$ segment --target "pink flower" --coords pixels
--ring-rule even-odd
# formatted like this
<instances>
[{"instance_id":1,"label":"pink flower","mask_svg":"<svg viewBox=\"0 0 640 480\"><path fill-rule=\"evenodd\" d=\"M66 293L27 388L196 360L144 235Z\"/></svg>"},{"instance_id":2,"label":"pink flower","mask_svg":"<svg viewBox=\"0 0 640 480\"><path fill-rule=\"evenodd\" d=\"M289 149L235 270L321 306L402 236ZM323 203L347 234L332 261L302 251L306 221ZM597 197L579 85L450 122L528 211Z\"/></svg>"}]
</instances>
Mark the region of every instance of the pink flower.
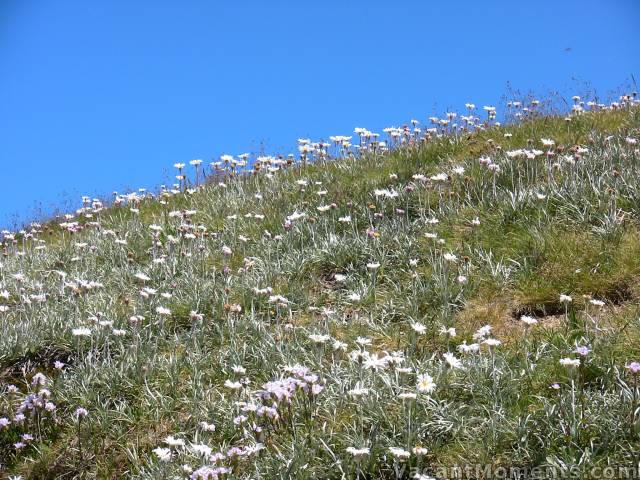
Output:
<instances>
[{"instance_id":1,"label":"pink flower","mask_svg":"<svg viewBox=\"0 0 640 480\"><path fill-rule=\"evenodd\" d=\"M635 361L627 365L625 368L634 374L637 374L639 371L640 373L640 363Z\"/></svg>"},{"instance_id":2,"label":"pink flower","mask_svg":"<svg viewBox=\"0 0 640 480\"><path fill-rule=\"evenodd\" d=\"M88 415L88 411L84 408L82 407L78 407L75 412L74 414L78 420L87 416Z\"/></svg>"}]
</instances>

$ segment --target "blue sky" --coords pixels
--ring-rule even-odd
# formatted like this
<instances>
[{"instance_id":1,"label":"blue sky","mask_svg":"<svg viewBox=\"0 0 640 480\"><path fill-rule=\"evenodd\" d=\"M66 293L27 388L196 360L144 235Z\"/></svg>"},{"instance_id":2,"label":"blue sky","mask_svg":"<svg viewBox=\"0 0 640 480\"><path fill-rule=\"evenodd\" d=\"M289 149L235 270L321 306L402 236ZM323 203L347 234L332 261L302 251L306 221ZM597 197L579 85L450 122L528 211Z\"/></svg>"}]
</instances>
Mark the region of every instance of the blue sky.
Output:
<instances>
[{"instance_id":1,"label":"blue sky","mask_svg":"<svg viewBox=\"0 0 640 480\"><path fill-rule=\"evenodd\" d=\"M0 227L28 219L70 201L77 208L81 194L102 195L131 188L154 188L174 174L172 163L255 151L290 153L298 137L324 138L336 134L350 134L355 126L379 129L463 106L466 101L497 105L508 84L522 91L580 93L587 84L603 97L634 76L640 82L640 4L639 0L579 1L375 1L170 1L0 0L0 8L0 198Z\"/></svg>"}]
</instances>

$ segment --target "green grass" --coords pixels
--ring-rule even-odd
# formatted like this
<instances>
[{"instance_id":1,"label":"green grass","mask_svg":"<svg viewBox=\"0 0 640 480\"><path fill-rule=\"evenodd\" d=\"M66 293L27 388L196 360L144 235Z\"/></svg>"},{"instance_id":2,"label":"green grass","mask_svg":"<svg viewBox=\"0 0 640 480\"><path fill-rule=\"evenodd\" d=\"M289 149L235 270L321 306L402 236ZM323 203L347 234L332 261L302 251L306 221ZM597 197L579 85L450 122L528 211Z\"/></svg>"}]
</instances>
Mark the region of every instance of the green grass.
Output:
<instances>
[{"instance_id":1,"label":"green grass","mask_svg":"<svg viewBox=\"0 0 640 480\"><path fill-rule=\"evenodd\" d=\"M640 112L637 105L562 118L552 116L415 142L393 150L288 167L268 176L263 172L212 182L188 192L173 193L78 214L79 233L65 232L56 219L4 243L0 269L0 304L7 308L0 316L0 415L11 422L0 430L0 474L36 479L73 478L188 478L187 470L214 464L228 469L227 478L408 478L418 469L471 465L571 468L587 479L595 467L632 464L639 442L633 376L624 366L640 358L638 323L640 257L639 198L640 152L625 139L640 136ZM259 399L265 383L295 376L284 367L304 364L315 376L293 392L290 402ZM550 171L544 154L529 160L508 158L505 152L523 148L543 150L541 138L555 140L553 162L577 147L589 148L574 165L564 160ZM591 349L574 371L559 364L581 344ZM246 410L237 401L277 407L278 421ZM492 347L472 337L486 323L502 344ZM431 374L437 387L428 394L416 389L417 374ZM195 452L192 445L204 445L228 457L216 462ZM489 155L502 168L496 176L477 160ZM15 417L29 394L44 402ZM416 173L429 177L443 172L451 176L444 182L414 180ZM463 362L461 370L448 367L443 354L451 352ZM481 342L481 353L460 353L459 345ZM362 350L372 360L388 357L374 369L356 354ZM534 315L540 323L526 330L519 316ZM224 384L243 378L251 382L236 392ZM393 459L390 446L409 450L410 457ZM163 462L152 450L169 447L172 459ZM185 446L168 447L163 441L170 435L185 441ZM256 447L238 457L227 455L231 447ZM397 191L395 198L375 197L376 188ZM347 448L370 448L368 455L353 458ZM71 334L78 326L92 329L88 338ZM21 449L14 447L24 433L34 436ZM46 375L46 385L33 385L37 372ZM307 215L284 226L294 211ZM86 408L89 414L78 422L76 408ZM457 329L455 338L441 333L442 327ZM572 295L571 304L560 303L559 294ZM414 322L424 325L424 335L412 330ZM43 409L46 400L55 404L55 413ZM204 430L200 422L214 423L215 431ZM412 451L417 445L428 449L423 456ZM163 227L154 239L149 225ZM359 337L369 338L372 345L358 345ZM455 166L465 167L463 176L452 173ZM324 343L314 341L313 335L328 335ZM348 392L365 388L369 394L360 396ZM192 216L169 213L193 209ZM246 368L244 375L233 371L234 365ZM416 393L416 399L398 397L403 393ZM589 299L603 300L604 306L591 305ZM316 207L336 204L325 213ZM151 280L135 278L143 271Z\"/></svg>"}]
</instances>

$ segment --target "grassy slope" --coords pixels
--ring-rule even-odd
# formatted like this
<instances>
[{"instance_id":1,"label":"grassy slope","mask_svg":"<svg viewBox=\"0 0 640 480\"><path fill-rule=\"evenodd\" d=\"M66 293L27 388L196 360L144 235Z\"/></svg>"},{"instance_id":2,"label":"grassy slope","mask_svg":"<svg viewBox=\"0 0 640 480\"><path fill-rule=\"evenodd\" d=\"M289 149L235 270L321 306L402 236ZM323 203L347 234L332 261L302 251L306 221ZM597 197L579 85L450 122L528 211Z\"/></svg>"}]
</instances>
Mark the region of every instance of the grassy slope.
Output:
<instances>
[{"instance_id":1,"label":"grassy slope","mask_svg":"<svg viewBox=\"0 0 640 480\"><path fill-rule=\"evenodd\" d=\"M42 234L47 249L35 250L33 240L6 247L0 270L0 289L11 293L0 316L0 416L12 417L36 372L44 372L58 411L0 430L0 455L7 471L29 478L184 478L183 463L195 468L209 463L185 448L176 447L172 462L159 462L152 452L168 434L220 450L262 442L267 448L247 459L222 461L238 478L311 477L394 477L394 462L388 448L422 445L430 451L400 463L415 467L481 463L497 465L597 465L631 462L640 443L630 424L632 396L626 364L640 357L637 314L640 249L638 221L640 157L623 139L638 135L640 117L638 109L584 114L569 121L551 117L394 151L390 154L289 169L269 179L262 175L230 180L226 188L211 184L191 194L141 202L138 215L125 206L112 207L80 221L87 227L73 236L50 223ZM319 375L325 389L314 397L298 391L290 407L280 406L281 422L263 422L260 436L232 423L239 410L235 400L248 401L264 382L287 375L282 366L300 363ZM398 373L393 366L369 371L348 358L358 336L372 338L371 352L404 352L404 366L433 375L437 390L414 401L397 398L400 392L416 392L416 373ZM534 160L507 160L503 151L530 146L541 149L540 138L551 138L566 149L581 144L590 150L576 165L562 164L549 179L544 155ZM503 344L478 355L462 355L455 348L487 323ZM205 226L207 234L192 240L181 236L181 219L167 214L180 209L196 210L192 224ZM456 164L466 167L465 176L454 176L441 187L411 179L414 174L449 173ZM558 359L571 356L577 344L593 349L573 377ZM66 271L66 278L100 281L104 287L88 291L64 287L57 271ZM231 366L243 365L252 384L237 393L223 386L226 379L240 379ZM328 334L348 344L346 353L310 341L308 334ZM268 287L291 302L278 308L252 290ZM501 164L494 196L491 173L477 162L482 154ZM139 293L143 283L133 275L144 270L157 294L145 300ZM464 361L464 369L447 369L441 354L451 351ZM526 334L518 318L523 314L533 314L541 322ZM344 449L368 445L372 452L356 462ZM383 200L372 195L376 188L395 188L400 197ZM296 211L308 213L289 230L283 229L284 218ZM18 453L12 446L25 431L37 437ZM161 245L153 249L149 224L162 225ZM96 317L128 332L122 338L96 323ZM90 326L92 337L72 337L71 327ZM72 414L79 405L90 411L79 427ZM371 389L365 397L355 397L345 392L360 386ZM583 294L606 301L603 308L588 305ZM458 329L455 339L438 333L442 325ZM573 295L568 312L558 300L560 293ZM423 322L428 332L417 336L410 323ZM201 420L216 424L215 432L202 431ZM322 214L315 207L333 203L338 208ZM51 367L55 359L67 364L62 374ZM575 382L577 411L572 413L572 377ZM172 311L165 319L155 311L161 304ZM445 251L458 255L457 263L443 261ZM369 261L382 264L374 276L367 268ZM436 231L444 245L423 236ZM190 318L191 310L204 314L202 322ZM302 177L310 183L304 190L294 182ZM8 384L18 385L20 393L6 393ZM145 316L137 326L129 321L132 315ZM228 258L220 250L224 244L234 251ZM347 275L345 283L335 282L335 273ZM337 222L343 215L352 215L352 223ZM360 302L348 299L352 291L361 294ZM229 310L235 303L243 307L240 315ZM365 235L369 226L376 227L376 237ZM466 285L455 281L459 274L468 277ZM116 244L109 230L128 244ZM45 293L46 301L28 297ZM244 217L263 213L264 219Z\"/></svg>"}]
</instances>

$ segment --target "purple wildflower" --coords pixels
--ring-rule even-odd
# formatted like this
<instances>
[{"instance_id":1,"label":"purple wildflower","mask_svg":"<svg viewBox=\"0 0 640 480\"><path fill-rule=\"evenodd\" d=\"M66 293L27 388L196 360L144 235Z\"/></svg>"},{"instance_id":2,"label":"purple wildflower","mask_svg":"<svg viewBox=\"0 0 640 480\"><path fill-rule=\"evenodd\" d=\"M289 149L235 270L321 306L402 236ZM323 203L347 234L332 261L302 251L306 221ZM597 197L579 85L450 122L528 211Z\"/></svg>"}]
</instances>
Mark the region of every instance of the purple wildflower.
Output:
<instances>
[{"instance_id":1,"label":"purple wildflower","mask_svg":"<svg viewBox=\"0 0 640 480\"><path fill-rule=\"evenodd\" d=\"M585 357L589 354L591 350L586 346L578 346L574 351L574 353L576 353L583 357Z\"/></svg>"},{"instance_id":2,"label":"purple wildflower","mask_svg":"<svg viewBox=\"0 0 640 480\"><path fill-rule=\"evenodd\" d=\"M634 374L637 374L639 371L640 373L640 363L635 361L627 365L625 368Z\"/></svg>"}]
</instances>

